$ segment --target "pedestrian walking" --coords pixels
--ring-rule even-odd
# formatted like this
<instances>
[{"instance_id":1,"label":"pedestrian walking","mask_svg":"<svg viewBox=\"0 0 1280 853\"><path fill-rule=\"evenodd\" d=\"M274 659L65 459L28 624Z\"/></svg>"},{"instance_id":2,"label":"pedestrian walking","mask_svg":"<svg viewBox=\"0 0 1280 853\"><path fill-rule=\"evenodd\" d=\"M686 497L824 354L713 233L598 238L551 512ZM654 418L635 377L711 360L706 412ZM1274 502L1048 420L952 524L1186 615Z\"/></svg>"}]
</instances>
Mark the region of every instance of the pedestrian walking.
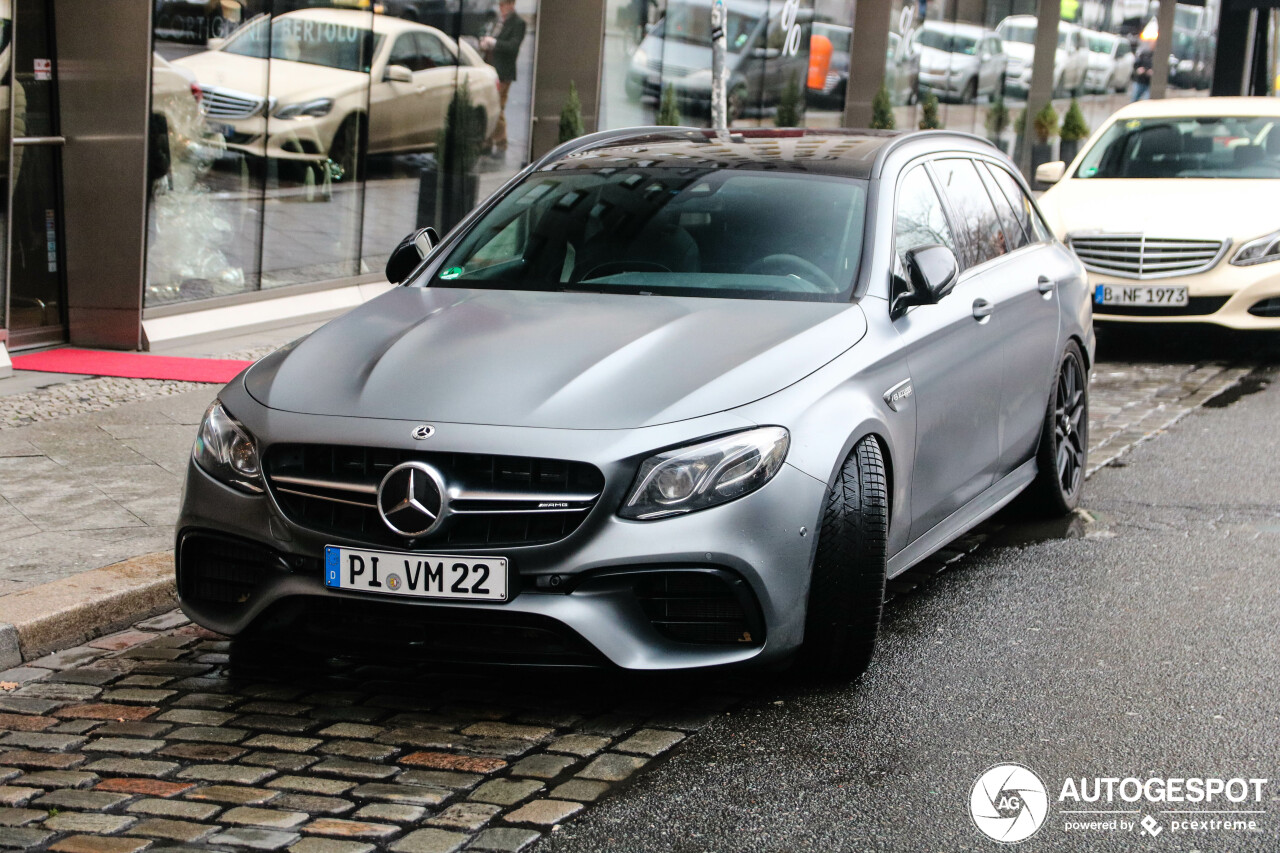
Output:
<instances>
[{"instance_id":1,"label":"pedestrian walking","mask_svg":"<svg viewBox=\"0 0 1280 853\"><path fill-rule=\"evenodd\" d=\"M1153 71L1153 48L1151 42L1143 40L1136 53L1132 75L1131 103L1150 98L1150 89Z\"/></svg>"},{"instance_id":2,"label":"pedestrian walking","mask_svg":"<svg viewBox=\"0 0 1280 853\"><path fill-rule=\"evenodd\" d=\"M515 11L515 0L499 0L499 17L493 25L490 33L481 38L480 45L486 60L498 72L499 115L489 142L491 153L504 153L508 145L505 113L510 87L517 78L517 60L521 45L526 33L526 23Z\"/></svg>"}]
</instances>

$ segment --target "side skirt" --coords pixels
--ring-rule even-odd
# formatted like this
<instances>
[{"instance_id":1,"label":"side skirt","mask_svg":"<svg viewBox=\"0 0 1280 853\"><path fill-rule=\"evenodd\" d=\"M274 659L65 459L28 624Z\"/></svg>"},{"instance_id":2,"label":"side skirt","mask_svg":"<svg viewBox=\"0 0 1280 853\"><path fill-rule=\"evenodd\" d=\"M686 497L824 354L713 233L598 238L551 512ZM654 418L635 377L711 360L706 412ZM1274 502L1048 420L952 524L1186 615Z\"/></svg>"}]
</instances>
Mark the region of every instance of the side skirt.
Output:
<instances>
[{"instance_id":1,"label":"side skirt","mask_svg":"<svg viewBox=\"0 0 1280 853\"><path fill-rule=\"evenodd\" d=\"M887 577L892 578L904 572L1004 507L1034 480L1037 474L1036 459L1032 458L994 484L971 501L890 558L888 562Z\"/></svg>"}]
</instances>

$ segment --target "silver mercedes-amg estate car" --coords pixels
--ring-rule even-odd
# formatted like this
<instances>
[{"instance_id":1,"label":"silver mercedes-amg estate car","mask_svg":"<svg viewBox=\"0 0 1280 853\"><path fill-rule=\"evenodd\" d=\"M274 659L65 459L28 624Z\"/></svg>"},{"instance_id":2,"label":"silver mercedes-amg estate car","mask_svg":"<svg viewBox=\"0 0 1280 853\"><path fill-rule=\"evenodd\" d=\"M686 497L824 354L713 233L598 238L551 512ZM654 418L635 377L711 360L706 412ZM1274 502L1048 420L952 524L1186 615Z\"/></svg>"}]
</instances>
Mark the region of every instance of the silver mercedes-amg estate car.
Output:
<instances>
[{"instance_id":1,"label":"silver mercedes-amg estate car","mask_svg":"<svg viewBox=\"0 0 1280 853\"><path fill-rule=\"evenodd\" d=\"M404 240L387 267L396 288L253 365L223 389L204 419L192 456L177 534L177 582L183 608L196 622L224 634L336 641L352 648L391 643L441 661L476 660L652 670L797 661L821 673L856 674L871 658L887 582L1016 498L1040 512L1065 513L1077 506L1085 468L1088 376L1094 345L1084 268L1049 230L1009 160L983 141L963 134L768 130L725 133L673 127L601 133L568 143L529 166L440 241L426 228Z\"/></svg>"}]
</instances>

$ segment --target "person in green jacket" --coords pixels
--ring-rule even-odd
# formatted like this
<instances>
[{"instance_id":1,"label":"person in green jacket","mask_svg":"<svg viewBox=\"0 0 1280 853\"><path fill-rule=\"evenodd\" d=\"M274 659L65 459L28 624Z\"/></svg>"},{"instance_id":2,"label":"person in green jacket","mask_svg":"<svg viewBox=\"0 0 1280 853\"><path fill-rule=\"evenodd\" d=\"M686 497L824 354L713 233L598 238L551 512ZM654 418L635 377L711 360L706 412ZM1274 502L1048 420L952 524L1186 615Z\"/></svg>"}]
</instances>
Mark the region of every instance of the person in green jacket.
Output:
<instances>
[{"instance_id":1,"label":"person in green jacket","mask_svg":"<svg viewBox=\"0 0 1280 853\"><path fill-rule=\"evenodd\" d=\"M480 45L486 60L497 71L499 79L498 88L500 103L498 119L489 141L490 149L496 153L506 152L507 144L507 127L505 113L510 87L517 77L517 60L521 44L526 34L526 23L515 11L515 0L499 0L499 16L490 34L481 38Z\"/></svg>"}]
</instances>

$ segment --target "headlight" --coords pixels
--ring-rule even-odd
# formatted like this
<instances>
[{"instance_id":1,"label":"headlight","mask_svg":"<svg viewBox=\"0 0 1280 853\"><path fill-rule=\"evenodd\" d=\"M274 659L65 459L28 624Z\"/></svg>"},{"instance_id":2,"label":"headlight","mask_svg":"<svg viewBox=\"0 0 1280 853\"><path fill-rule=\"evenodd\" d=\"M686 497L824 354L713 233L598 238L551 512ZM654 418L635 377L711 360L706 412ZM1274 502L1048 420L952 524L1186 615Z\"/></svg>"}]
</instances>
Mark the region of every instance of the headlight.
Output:
<instances>
[{"instance_id":1,"label":"headlight","mask_svg":"<svg viewBox=\"0 0 1280 853\"><path fill-rule=\"evenodd\" d=\"M1280 230L1243 244L1230 261L1231 265L1244 266L1273 261L1280 260Z\"/></svg>"},{"instance_id":2,"label":"headlight","mask_svg":"<svg viewBox=\"0 0 1280 853\"><path fill-rule=\"evenodd\" d=\"M775 475L784 461L789 445L789 433L782 427L763 427L668 451L646 459L641 465L631 493L619 513L623 518L649 520L695 511L731 501L759 489Z\"/></svg>"},{"instance_id":3,"label":"headlight","mask_svg":"<svg viewBox=\"0 0 1280 853\"><path fill-rule=\"evenodd\" d=\"M198 433L193 450L193 458L202 469L215 478L242 491L257 493L262 492L260 463L256 443L245 428L231 417L219 400L215 400L206 412Z\"/></svg>"},{"instance_id":4,"label":"headlight","mask_svg":"<svg viewBox=\"0 0 1280 853\"><path fill-rule=\"evenodd\" d=\"M333 107L333 100L328 98L318 98L310 101L282 106L275 112L275 117L281 119L294 119L304 117L322 117L330 113Z\"/></svg>"}]
</instances>

